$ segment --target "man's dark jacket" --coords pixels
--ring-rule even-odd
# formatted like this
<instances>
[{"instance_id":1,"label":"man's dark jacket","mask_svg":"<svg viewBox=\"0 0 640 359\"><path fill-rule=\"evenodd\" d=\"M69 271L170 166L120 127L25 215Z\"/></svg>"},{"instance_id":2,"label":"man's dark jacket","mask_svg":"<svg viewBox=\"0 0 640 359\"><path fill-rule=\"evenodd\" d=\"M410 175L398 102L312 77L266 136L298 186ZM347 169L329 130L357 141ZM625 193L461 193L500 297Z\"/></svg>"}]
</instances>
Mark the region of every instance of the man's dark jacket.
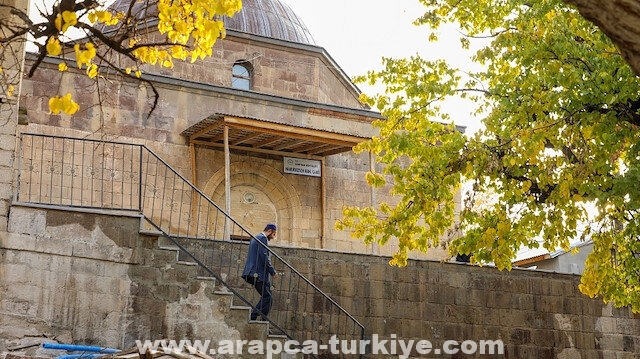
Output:
<instances>
[{"instance_id":1,"label":"man's dark jacket","mask_svg":"<svg viewBox=\"0 0 640 359\"><path fill-rule=\"evenodd\" d=\"M250 283L252 283L256 280L269 283L269 275L275 276L276 272L271 263L270 258L270 254L266 247L268 246L268 239L263 232L254 237L256 238L250 241L247 260L241 277ZM263 245L261 245L256 241L260 241Z\"/></svg>"}]
</instances>

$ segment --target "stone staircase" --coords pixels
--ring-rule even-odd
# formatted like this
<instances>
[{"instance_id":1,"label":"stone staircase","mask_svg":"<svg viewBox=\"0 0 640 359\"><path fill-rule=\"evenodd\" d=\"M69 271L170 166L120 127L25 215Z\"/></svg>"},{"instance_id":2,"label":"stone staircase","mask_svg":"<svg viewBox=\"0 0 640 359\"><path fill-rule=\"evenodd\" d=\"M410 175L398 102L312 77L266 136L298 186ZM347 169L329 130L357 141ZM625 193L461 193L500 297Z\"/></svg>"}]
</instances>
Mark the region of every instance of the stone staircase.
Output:
<instances>
[{"instance_id":1,"label":"stone staircase","mask_svg":"<svg viewBox=\"0 0 640 359\"><path fill-rule=\"evenodd\" d=\"M282 347L288 339L286 335L273 333L274 329L270 328L269 321L254 321L250 320L251 307L242 302L214 277L201 275L198 274L198 263L189 260L173 242L158 232L146 229L141 229L141 234L152 237L157 238L157 248L167 253L169 257L166 263L200 282L202 287L213 294L218 305L216 309L221 313L227 325L238 330L240 339L248 342L253 341L260 341L266 345L270 342L278 341ZM236 357L245 359L264 358L265 354L248 354L246 343L242 354L235 356L223 355L224 358ZM283 351L268 357L276 359L284 359L303 358L302 354L287 353ZM223 332L220 340L231 339L225 337ZM253 290L248 283L247 284L247 290ZM186 305L194 305L187 301ZM213 358L218 357L210 353ZM239 300L240 304L233 303Z\"/></svg>"},{"instance_id":2,"label":"stone staircase","mask_svg":"<svg viewBox=\"0 0 640 359\"><path fill-rule=\"evenodd\" d=\"M140 230L140 216L109 213L102 211L81 211L40 206L14 206L11 211L8 236L0 239L0 245L6 280L6 290L0 298L3 308L13 308L2 317L3 328L13 328L10 335L5 331L6 348L0 341L0 354L8 347L14 346L30 338L54 338L60 343L90 345L126 349L136 345L135 341L167 339L210 340L212 349L217 347L219 341L278 341L282 344L286 338L269 334L269 322L249 322L251 308L244 303L239 303L237 298L214 278L200 275L197 264L184 259L177 247L166 238L153 232ZM245 351L241 354L208 354L213 358L265 358L264 354L252 354ZM281 353L270 357L285 359L303 356ZM19 351L12 354L35 356L31 351Z\"/></svg>"}]
</instances>

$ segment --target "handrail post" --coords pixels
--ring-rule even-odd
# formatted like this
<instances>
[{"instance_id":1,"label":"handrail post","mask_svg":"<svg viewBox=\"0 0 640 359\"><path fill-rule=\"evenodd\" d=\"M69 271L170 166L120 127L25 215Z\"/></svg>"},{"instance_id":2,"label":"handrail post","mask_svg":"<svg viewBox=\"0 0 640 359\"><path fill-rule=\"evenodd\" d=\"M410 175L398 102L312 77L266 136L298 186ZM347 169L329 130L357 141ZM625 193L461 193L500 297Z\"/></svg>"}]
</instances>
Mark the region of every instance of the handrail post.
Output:
<instances>
[{"instance_id":1,"label":"handrail post","mask_svg":"<svg viewBox=\"0 0 640 359\"><path fill-rule=\"evenodd\" d=\"M142 172L143 168L143 147L139 145L139 180L138 197L139 195L138 204L138 209L141 214L143 211L143 180L143 176Z\"/></svg>"},{"instance_id":2,"label":"handrail post","mask_svg":"<svg viewBox=\"0 0 640 359\"><path fill-rule=\"evenodd\" d=\"M20 184L22 172L22 168L23 148L23 135L21 132L17 140L19 141L18 154L17 178L15 183L16 189L14 195L14 201L18 202L19 198L20 188Z\"/></svg>"}]
</instances>

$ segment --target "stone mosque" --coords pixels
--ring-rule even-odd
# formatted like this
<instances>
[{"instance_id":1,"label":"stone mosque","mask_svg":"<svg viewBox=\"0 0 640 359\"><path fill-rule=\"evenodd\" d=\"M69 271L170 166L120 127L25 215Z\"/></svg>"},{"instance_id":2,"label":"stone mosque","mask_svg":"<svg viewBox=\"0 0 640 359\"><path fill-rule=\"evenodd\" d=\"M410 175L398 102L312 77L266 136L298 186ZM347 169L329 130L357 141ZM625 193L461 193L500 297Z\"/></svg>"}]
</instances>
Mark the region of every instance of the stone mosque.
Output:
<instances>
[{"instance_id":1,"label":"stone mosque","mask_svg":"<svg viewBox=\"0 0 640 359\"><path fill-rule=\"evenodd\" d=\"M244 0L242 11L233 17L225 19L226 37L215 44L212 57L193 63L177 61L172 69L150 67L144 69L145 78L153 82L159 91L159 102L150 117L146 117L151 102L147 87L127 81L115 81L99 100L97 91L87 91L87 80L83 73L58 73L58 59L47 58L33 77L23 83L24 105L27 109L28 124L19 127L22 132L52 134L85 138L97 138L145 144L252 233L259 233L265 223L276 222L279 226L277 245L323 249L335 251L390 255L398 248L393 242L382 246L364 244L361 239L352 239L348 232L334 230L334 223L341 218L343 206L366 206L379 201L393 202L386 190L373 190L365 183L365 173L375 165L369 154L355 154L351 148L375 134L371 122L382 117L358 101L360 91L325 49L317 44L303 22L284 2L277 0ZM81 110L73 116L49 114L46 94L57 93L71 92L79 101ZM446 257L446 250L434 249L427 255L416 252L410 257L440 259ZM110 7L122 11L128 10L130 0L117 0ZM226 151L224 136L226 130L228 134ZM230 156L225 164L225 153ZM100 100L102 109L96 107Z\"/></svg>"}]
</instances>

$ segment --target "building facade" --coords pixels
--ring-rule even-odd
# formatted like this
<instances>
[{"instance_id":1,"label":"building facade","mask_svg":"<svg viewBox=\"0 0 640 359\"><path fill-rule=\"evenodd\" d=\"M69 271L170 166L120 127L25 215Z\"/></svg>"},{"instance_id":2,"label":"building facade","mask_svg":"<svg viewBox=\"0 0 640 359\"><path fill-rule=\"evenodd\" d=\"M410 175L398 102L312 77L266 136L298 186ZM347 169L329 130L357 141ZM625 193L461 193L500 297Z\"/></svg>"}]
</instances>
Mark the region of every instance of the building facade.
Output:
<instances>
[{"instance_id":1,"label":"building facade","mask_svg":"<svg viewBox=\"0 0 640 359\"><path fill-rule=\"evenodd\" d=\"M368 206L375 202L393 202L386 189L373 191L366 183L364 174L376 165L368 153L355 154L350 148L376 134L371 122L382 117L358 101L360 92L347 75L323 48L316 45L304 24L283 1L243 1L243 11L226 21L226 37L215 44L212 57L195 63L177 61L172 69L151 67L143 68L143 79L153 82L159 94L156 106L151 90L146 84L115 76L101 82L102 89L98 91L84 73L71 71L61 73L56 69L60 59L47 57L33 77L23 82L23 102L27 110L28 124L20 127L21 132L53 134L72 137L109 139L146 145L252 233L258 233L266 222L279 223L277 244L360 253L391 255L398 248L393 242L381 247L350 238L350 233L334 230L334 223L341 218L343 206ZM72 116L49 114L48 101L50 93L69 93L79 100L81 110ZM413 253L411 257L441 259L447 257L446 250L435 249L429 254ZM122 0L111 5L116 9L127 9L130 1ZM27 55L27 68L34 58Z\"/></svg>"}]
</instances>

